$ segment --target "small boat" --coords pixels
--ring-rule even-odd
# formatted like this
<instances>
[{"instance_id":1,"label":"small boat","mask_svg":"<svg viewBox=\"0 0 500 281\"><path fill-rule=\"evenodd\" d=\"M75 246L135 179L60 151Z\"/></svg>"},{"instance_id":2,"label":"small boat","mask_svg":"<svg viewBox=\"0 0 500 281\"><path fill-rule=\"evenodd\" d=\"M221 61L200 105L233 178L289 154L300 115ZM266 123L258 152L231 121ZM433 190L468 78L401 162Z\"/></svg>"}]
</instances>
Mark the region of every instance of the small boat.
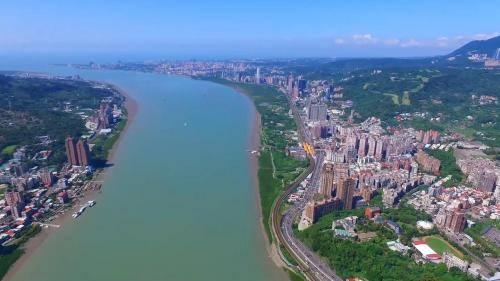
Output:
<instances>
[{"instance_id":1,"label":"small boat","mask_svg":"<svg viewBox=\"0 0 500 281\"><path fill-rule=\"evenodd\" d=\"M80 216L82 212L80 211L78 211L74 213L73 212L72 217L75 219Z\"/></svg>"},{"instance_id":2,"label":"small boat","mask_svg":"<svg viewBox=\"0 0 500 281\"><path fill-rule=\"evenodd\" d=\"M91 200L87 202L87 206L89 207L93 207L96 203L96 201L92 200Z\"/></svg>"}]
</instances>

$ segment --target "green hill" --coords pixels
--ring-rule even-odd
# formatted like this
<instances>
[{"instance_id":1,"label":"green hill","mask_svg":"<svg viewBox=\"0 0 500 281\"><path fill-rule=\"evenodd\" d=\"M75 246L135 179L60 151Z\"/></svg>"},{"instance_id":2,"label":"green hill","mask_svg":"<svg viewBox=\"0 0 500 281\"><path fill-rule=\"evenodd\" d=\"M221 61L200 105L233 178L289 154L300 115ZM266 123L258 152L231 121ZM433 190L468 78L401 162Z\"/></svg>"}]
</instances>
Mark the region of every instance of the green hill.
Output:
<instances>
[{"instance_id":1,"label":"green hill","mask_svg":"<svg viewBox=\"0 0 500 281\"><path fill-rule=\"evenodd\" d=\"M472 41L459 48L448 55L448 57L457 56L466 56L472 53L479 53L486 54L490 57L494 57L496 54L498 48L500 48L500 35L486 40L478 40Z\"/></svg>"}]
</instances>

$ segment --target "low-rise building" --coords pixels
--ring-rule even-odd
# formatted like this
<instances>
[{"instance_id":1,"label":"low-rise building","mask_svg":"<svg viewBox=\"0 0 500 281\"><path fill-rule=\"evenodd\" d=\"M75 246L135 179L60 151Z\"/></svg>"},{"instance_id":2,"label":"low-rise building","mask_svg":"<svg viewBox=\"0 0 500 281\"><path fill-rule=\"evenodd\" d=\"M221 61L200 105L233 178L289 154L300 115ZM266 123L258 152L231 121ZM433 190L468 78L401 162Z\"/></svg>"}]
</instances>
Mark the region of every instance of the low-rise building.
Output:
<instances>
[{"instance_id":1,"label":"low-rise building","mask_svg":"<svg viewBox=\"0 0 500 281\"><path fill-rule=\"evenodd\" d=\"M442 258L443 262L445 263L448 268L455 267L459 269L464 272L467 272L467 270L469 266L469 262L463 260L452 254L448 252L444 252Z\"/></svg>"},{"instance_id":2,"label":"low-rise building","mask_svg":"<svg viewBox=\"0 0 500 281\"><path fill-rule=\"evenodd\" d=\"M371 219L375 217L376 216L381 214L381 209L378 207L370 207L366 208L364 213L366 218Z\"/></svg>"},{"instance_id":3,"label":"low-rise building","mask_svg":"<svg viewBox=\"0 0 500 281\"><path fill-rule=\"evenodd\" d=\"M411 248L405 245L398 241L390 241L386 243L390 250L398 252L402 254L407 254L408 250L412 249Z\"/></svg>"},{"instance_id":4,"label":"low-rise building","mask_svg":"<svg viewBox=\"0 0 500 281\"><path fill-rule=\"evenodd\" d=\"M416 240L412 243L414 247L422 257L424 259L431 262L437 263L441 262L441 256L438 254L423 241L421 240Z\"/></svg>"}]
</instances>

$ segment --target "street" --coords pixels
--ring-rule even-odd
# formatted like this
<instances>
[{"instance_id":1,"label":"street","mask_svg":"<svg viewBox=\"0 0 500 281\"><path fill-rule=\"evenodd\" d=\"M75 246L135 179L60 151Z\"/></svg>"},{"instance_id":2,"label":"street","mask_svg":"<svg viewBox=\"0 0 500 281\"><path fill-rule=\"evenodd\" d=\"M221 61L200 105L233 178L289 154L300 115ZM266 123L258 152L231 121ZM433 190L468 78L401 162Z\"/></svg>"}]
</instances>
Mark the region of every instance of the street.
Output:
<instances>
[{"instance_id":1,"label":"street","mask_svg":"<svg viewBox=\"0 0 500 281\"><path fill-rule=\"evenodd\" d=\"M300 269L309 280L342 280L329 266L326 262L294 236L293 227L293 222L300 218L302 212L307 202L311 200L318 189L320 178L322 165L325 155L322 150L318 150L316 155L309 158L311 162L312 171L299 177L295 182L291 184L285 192L278 198L274 207L272 217L272 225L276 234L279 243L283 244L288 251L298 260ZM289 195L294 192L298 184L306 178L309 173L312 173L308 187L303 197L293 205L280 217L279 211L281 206ZM290 101L290 107L297 125L299 135L302 141L313 145L312 138L294 104Z\"/></svg>"}]
</instances>

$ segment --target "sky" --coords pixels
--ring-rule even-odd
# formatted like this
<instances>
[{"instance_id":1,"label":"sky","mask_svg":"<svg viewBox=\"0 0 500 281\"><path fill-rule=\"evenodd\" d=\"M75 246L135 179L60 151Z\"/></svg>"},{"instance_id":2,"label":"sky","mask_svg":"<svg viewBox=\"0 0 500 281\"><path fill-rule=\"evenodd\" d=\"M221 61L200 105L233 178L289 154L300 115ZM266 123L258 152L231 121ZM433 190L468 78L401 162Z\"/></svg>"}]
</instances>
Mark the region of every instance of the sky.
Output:
<instances>
[{"instance_id":1,"label":"sky","mask_svg":"<svg viewBox=\"0 0 500 281\"><path fill-rule=\"evenodd\" d=\"M484 39L500 35L500 0L477 0L473 1L457 0L370 1L304 0L299 1L263 0L242 1L238 0L171 1L89 0L82 1L72 0L17 0L0 2L0 54L117 54L126 57L140 54L154 58L261 58L284 57L407 57L445 54L471 40Z\"/></svg>"}]
</instances>

